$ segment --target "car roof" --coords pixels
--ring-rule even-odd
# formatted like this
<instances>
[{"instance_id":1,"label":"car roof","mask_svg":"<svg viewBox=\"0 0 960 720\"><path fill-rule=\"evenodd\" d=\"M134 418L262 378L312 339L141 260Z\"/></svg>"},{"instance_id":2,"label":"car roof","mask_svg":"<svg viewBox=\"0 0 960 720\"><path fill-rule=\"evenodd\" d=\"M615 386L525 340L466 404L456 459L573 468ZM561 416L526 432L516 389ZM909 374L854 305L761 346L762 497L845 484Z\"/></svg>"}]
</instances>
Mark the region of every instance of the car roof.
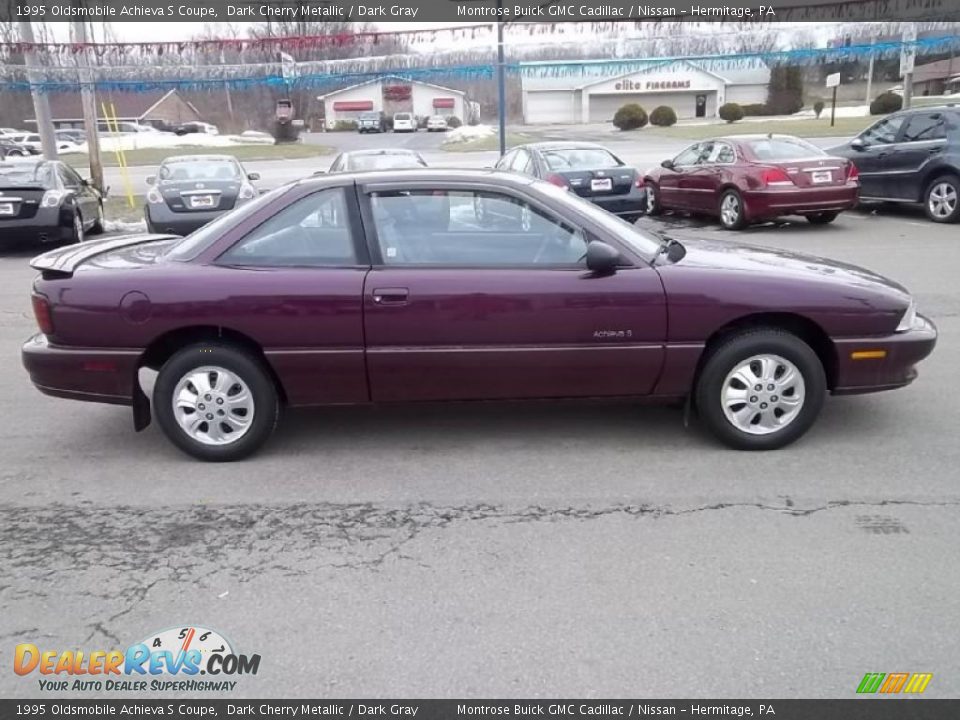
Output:
<instances>
[{"instance_id":1,"label":"car roof","mask_svg":"<svg viewBox=\"0 0 960 720\"><path fill-rule=\"evenodd\" d=\"M413 168L405 169L354 171L313 176L301 179L295 184L308 186L341 185L353 181L367 183L420 182L435 182L441 185L445 182L476 182L503 186L524 187L537 182L535 178L517 173L486 169Z\"/></svg>"},{"instance_id":2,"label":"car roof","mask_svg":"<svg viewBox=\"0 0 960 720\"><path fill-rule=\"evenodd\" d=\"M196 155L175 155L169 156L163 160L161 164L167 162L174 161L178 162L193 161L233 161L238 162L234 156L223 154L198 154Z\"/></svg>"},{"instance_id":3,"label":"car roof","mask_svg":"<svg viewBox=\"0 0 960 720\"><path fill-rule=\"evenodd\" d=\"M12 169L35 168L42 164L49 162L55 162L42 159L26 158L16 162L6 162L0 161L0 169Z\"/></svg>"},{"instance_id":4,"label":"car roof","mask_svg":"<svg viewBox=\"0 0 960 720\"><path fill-rule=\"evenodd\" d=\"M350 151L344 151L343 156L371 156L394 155L418 155L418 152L405 148L381 148L379 149L366 149Z\"/></svg>"},{"instance_id":5,"label":"car roof","mask_svg":"<svg viewBox=\"0 0 960 720\"><path fill-rule=\"evenodd\" d=\"M601 144L584 141L545 141L547 142L532 143L516 146L518 148L522 148L545 151L550 150L577 149L600 149L610 152L610 150Z\"/></svg>"}]
</instances>

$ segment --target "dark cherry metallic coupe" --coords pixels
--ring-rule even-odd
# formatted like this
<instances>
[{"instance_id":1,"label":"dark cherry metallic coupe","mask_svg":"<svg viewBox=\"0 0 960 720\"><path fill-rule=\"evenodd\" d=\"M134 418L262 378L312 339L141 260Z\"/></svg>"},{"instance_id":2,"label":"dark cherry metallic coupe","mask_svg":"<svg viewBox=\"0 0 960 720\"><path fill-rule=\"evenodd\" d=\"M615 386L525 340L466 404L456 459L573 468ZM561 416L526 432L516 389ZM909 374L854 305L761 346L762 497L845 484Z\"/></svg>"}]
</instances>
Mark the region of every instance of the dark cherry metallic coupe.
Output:
<instances>
[{"instance_id":1,"label":"dark cherry metallic coupe","mask_svg":"<svg viewBox=\"0 0 960 720\"><path fill-rule=\"evenodd\" d=\"M131 406L137 430L151 422L151 403L137 379L142 367L158 371L152 393L153 413L170 439L183 450L204 460L233 460L249 454L269 438L282 407L411 401L621 397L687 401L725 444L744 449L775 449L800 437L815 421L827 394L863 393L905 386L916 377L915 365L933 350L937 332L900 285L855 266L729 243L658 239L555 185L508 172L405 170L315 177L276 189L183 239L157 235L113 238L60 249L37 257L33 304L41 333L24 344L23 361L35 386L48 395Z\"/></svg>"},{"instance_id":2,"label":"dark cherry metallic coupe","mask_svg":"<svg viewBox=\"0 0 960 720\"><path fill-rule=\"evenodd\" d=\"M829 224L844 210L854 207L858 202L859 184L857 167L849 160L831 156L805 140L785 135L744 135L701 141L690 146L673 159L648 172L644 178L649 214L655 215L664 210L676 210L716 216L726 229L739 230L751 223L769 220L788 215L802 215L812 224Z\"/></svg>"}]
</instances>

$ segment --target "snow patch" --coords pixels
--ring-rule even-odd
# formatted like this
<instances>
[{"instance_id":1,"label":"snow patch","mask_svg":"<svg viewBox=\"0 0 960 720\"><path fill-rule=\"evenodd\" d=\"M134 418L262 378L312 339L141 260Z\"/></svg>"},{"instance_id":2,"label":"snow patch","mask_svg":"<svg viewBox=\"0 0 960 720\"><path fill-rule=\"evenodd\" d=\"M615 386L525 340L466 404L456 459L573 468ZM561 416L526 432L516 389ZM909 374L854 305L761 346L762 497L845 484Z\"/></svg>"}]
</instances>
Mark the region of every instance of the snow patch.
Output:
<instances>
[{"instance_id":1,"label":"snow patch","mask_svg":"<svg viewBox=\"0 0 960 720\"><path fill-rule=\"evenodd\" d=\"M487 138L496 135L496 131L493 127L486 125L481 125L471 126L465 125L447 132L442 142L444 145L453 144L464 143Z\"/></svg>"},{"instance_id":2,"label":"snow patch","mask_svg":"<svg viewBox=\"0 0 960 720\"><path fill-rule=\"evenodd\" d=\"M154 132L146 132L100 137L101 152L127 151L148 148L196 148L227 149L241 145L274 145L274 138L266 133L247 132L241 135L213 135L201 133L195 133L179 136L172 133ZM72 151L86 153L88 149L86 143L82 143Z\"/></svg>"},{"instance_id":3,"label":"snow patch","mask_svg":"<svg viewBox=\"0 0 960 720\"><path fill-rule=\"evenodd\" d=\"M104 231L112 233L122 233L131 234L146 233L147 229L145 220L134 221L114 220L105 220L104 225Z\"/></svg>"}]
</instances>

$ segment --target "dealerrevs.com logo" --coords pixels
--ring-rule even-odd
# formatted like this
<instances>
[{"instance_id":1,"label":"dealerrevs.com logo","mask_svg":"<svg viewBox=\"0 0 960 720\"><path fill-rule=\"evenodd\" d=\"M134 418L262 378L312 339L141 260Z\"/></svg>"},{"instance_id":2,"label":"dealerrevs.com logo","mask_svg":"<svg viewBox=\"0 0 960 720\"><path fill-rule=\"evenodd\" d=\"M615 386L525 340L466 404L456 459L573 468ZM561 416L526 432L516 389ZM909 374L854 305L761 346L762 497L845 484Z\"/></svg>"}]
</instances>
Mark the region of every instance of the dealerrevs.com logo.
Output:
<instances>
[{"instance_id":1,"label":"dealerrevs.com logo","mask_svg":"<svg viewBox=\"0 0 960 720\"><path fill-rule=\"evenodd\" d=\"M37 676L40 691L232 691L239 682L231 677L257 674L261 658L259 654L239 654L225 637L216 631L198 626L182 626L154 633L124 650L73 650L42 649L33 643L17 644L14 655L14 672L21 676Z\"/></svg>"}]
</instances>

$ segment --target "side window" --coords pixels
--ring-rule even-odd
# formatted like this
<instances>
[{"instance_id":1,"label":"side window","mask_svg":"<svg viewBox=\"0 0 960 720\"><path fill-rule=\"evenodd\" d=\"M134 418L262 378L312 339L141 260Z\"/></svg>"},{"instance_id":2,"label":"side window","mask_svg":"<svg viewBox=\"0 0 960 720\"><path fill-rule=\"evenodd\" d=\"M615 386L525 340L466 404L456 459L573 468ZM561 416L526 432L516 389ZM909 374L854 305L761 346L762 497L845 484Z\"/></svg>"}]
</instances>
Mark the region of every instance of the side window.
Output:
<instances>
[{"instance_id":1,"label":"side window","mask_svg":"<svg viewBox=\"0 0 960 720\"><path fill-rule=\"evenodd\" d=\"M371 194L371 205L383 262L387 265L431 265L487 267L518 266L583 266L587 243L584 233L561 220L512 196L481 191L447 191L437 190L394 191Z\"/></svg>"},{"instance_id":2,"label":"side window","mask_svg":"<svg viewBox=\"0 0 960 720\"><path fill-rule=\"evenodd\" d=\"M343 188L333 188L318 192L295 201L248 234L218 259L222 264L265 267L328 266L354 266L357 262Z\"/></svg>"},{"instance_id":3,"label":"side window","mask_svg":"<svg viewBox=\"0 0 960 720\"><path fill-rule=\"evenodd\" d=\"M711 163L726 164L735 162L735 154L733 148L729 145L725 143L714 143L714 144L709 156L705 162Z\"/></svg>"},{"instance_id":4,"label":"side window","mask_svg":"<svg viewBox=\"0 0 960 720\"><path fill-rule=\"evenodd\" d=\"M881 120L863 132L859 137L868 145L881 144L890 144L895 142L900 128L904 121L904 116L887 117Z\"/></svg>"},{"instance_id":5,"label":"side window","mask_svg":"<svg viewBox=\"0 0 960 720\"><path fill-rule=\"evenodd\" d=\"M911 117L904 132L902 140L904 142L937 140L946 138L946 130L945 121L942 115L938 114L916 114Z\"/></svg>"},{"instance_id":6,"label":"side window","mask_svg":"<svg viewBox=\"0 0 960 720\"><path fill-rule=\"evenodd\" d=\"M532 159L529 153L525 150L519 150L511 166L511 169L518 173L529 174L532 166Z\"/></svg>"},{"instance_id":7,"label":"side window","mask_svg":"<svg viewBox=\"0 0 960 720\"><path fill-rule=\"evenodd\" d=\"M674 160L674 166L688 166L696 164L697 161L700 155L701 144L697 143L689 147L680 153Z\"/></svg>"},{"instance_id":8,"label":"side window","mask_svg":"<svg viewBox=\"0 0 960 720\"><path fill-rule=\"evenodd\" d=\"M335 159L331 165L330 172L336 172L341 170L343 162L342 163L343 157L342 153L335 158Z\"/></svg>"},{"instance_id":9,"label":"side window","mask_svg":"<svg viewBox=\"0 0 960 720\"><path fill-rule=\"evenodd\" d=\"M78 177L63 166L57 166L57 173L63 185L66 187L74 189L78 188L80 184Z\"/></svg>"},{"instance_id":10,"label":"side window","mask_svg":"<svg viewBox=\"0 0 960 720\"><path fill-rule=\"evenodd\" d=\"M500 159L496 165L496 168L505 170L509 170L514 159L517 153L516 149L507 153Z\"/></svg>"}]
</instances>

